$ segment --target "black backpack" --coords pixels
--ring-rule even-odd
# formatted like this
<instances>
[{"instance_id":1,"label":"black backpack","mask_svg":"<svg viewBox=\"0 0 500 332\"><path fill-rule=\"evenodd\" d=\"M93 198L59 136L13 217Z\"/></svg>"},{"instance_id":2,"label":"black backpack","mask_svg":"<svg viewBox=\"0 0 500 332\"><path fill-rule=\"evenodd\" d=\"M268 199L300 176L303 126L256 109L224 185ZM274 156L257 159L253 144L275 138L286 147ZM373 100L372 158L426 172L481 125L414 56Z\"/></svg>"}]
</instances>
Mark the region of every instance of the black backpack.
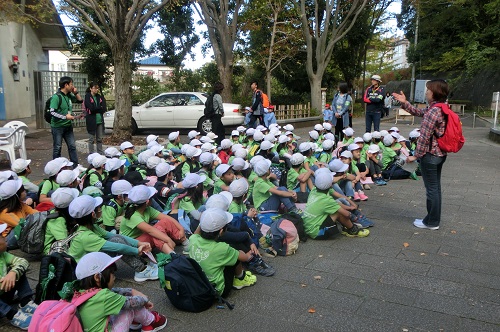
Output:
<instances>
[{"instance_id":1,"label":"black backpack","mask_svg":"<svg viewBox=\"0 0 500 332\"><path fill-rule=\"evenodd\" d=\"M90 186L90 178L92 174L94 174L98 176L99 182L101 182L102 186L103 189L104 187L104 185L107 180L107 177L103 174L101 174L97 172L87 172L84 177L83 182L81 186L82 190L85 188Z\"/></svg>"},{"instance_id":2,"label":"black backpack","mask_svg":"<svg viewBox=\"0 0 500 332\"><path fill-rule=\"evenodd\" d=\"M166 294L173 306L180 310L192 312L201 312L207 310L214 304L217 298L220 304L226 304L231 310L235 307L219 296L213 285L209 281L199 264L193 259L185 256L172 253L169 264L164 261L159 263L159 267L161 267L159 276L161 285L164 289Z\"/></svg>"},{"instance_id":3,"label":"black backpack","mask_svg":"<svg viewBox=\"0 0 500 332\"><path fill-rule=\"evenodd\" d=\"M39 271L39 281L36 287L35 303L39 304L45 300L58 300L62 298L59 293L67 282L72 283L77 279L75 272L76 266L77 264L73 257L64 253L52 253L51 255L45 256L41 259ZM67 289L71 289L68 286Z\"/></svg>"},{"instance_id":4,"label":"black backpack","mask_svg":"<svg viewBox=\"0 0 500 332\"><path fill-rule=\"evenodd\" d=\"M214 94L210 94L207 98L205 103L204 114L207 118L211 118L215 113L214 107L213 106L213 102Z\"/></svg>"},{"instance_id":5,"label":"black backpack","mask_svg":"<svg viewBox=\"0 0 500 332\"><path fill-rule=\"evenodd\" d=\"M46 101L45 105L44 114L44 118L46 122L51 123L52 115L50 111L50 108L51 100L53 96L52 96ZM62 97L60 93L58 91L56 94L59 98L58 110L60 109L62 101Z\"/></svg>"}]
</instances>

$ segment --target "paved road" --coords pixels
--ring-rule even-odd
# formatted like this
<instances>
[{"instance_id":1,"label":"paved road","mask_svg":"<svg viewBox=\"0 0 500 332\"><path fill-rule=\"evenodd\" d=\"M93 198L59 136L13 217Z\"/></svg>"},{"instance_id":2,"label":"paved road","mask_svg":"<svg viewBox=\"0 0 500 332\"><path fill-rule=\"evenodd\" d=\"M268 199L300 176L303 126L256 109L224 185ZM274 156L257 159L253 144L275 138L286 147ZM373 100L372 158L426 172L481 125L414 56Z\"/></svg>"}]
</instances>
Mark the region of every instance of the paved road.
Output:
<instances>
[{"instance_id":1,"label":"paved road","mask_svg":"<svg viewBox=\"0 0 500 332\"><path fill-rule=\"evenodd\" d=\"M442 227L437 231L420 230L413 227L413 218L424 216L425 196L422 180L398 180L366 192L370 199L361 205L362 211L377 223L369 237L361 239L338 238L324 242L310 240L300 246L296 255L268 260L278 270L274 278L259 277L256 286L233 292L230 299L236 306L234 311L213 309L197 314L181 312L172 307L157 282L134 283L133 272L123 264L119 265L117 285L134 287L149 295L156 305L157 310L168 315L170 331L385 331L500 331L500 173L499 168L500 146L487 140L488 127L481 123L475 130L464 120L467 143L459 154L449 156L444 166L442 184L444 198ZM35 163L45 163L49 157L51 145L50 136L38 134L38 138L27 138L28 153ZM34 286L37 279L38 264L34 258L28 258L33 262L28 275ZM398 126L406 137L413 127L402 124ZM12 330L5 320L1 320L0 332ZM362 120L355 120L354 129L362 132ZM299 135L306 136L306 129L298 129ZM386 122L381 127L387 129L394 124Z\"/></svg>"}]
</instances>

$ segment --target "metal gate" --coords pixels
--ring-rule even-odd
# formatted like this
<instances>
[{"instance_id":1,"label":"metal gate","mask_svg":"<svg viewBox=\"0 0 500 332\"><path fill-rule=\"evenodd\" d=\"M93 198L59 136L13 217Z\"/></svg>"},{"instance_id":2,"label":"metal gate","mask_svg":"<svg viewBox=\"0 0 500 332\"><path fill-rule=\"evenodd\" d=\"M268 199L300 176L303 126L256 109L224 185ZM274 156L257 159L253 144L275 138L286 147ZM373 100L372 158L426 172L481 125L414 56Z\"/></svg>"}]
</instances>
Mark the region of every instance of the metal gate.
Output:
<instances>
[{"instance_id":1,"label":"metal gate","mask_svg":"<svg viewBox=\"0 0 500 332\"><path fill-rule=\"evenodd\" d=\"M52 95L56 93L59 88L59 81L62 76L69 76L73 79L74 85L78 90L83 99L84 98L88 83L88 75L83 73L75 72L53 71L34 71L34 85L36 109L36 125L37 129L49 129L50 125L45 121L44 116L45 103ZM80 119L76 120L73 120L73 127L86 127L85 119ZM82 111L81 104L73 104L73 112L78 115Z\"/></svg>"}]
</instances>

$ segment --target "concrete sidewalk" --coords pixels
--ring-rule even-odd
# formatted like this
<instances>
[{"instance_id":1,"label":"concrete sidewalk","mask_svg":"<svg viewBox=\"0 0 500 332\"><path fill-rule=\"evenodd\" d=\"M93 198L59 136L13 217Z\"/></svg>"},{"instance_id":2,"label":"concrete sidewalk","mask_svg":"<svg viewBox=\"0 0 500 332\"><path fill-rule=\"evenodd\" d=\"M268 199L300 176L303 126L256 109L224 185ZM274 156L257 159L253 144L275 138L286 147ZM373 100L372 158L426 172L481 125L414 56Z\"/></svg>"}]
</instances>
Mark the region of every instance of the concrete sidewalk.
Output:
<instances>
[{"instance_id":1,"label":"concrete sidewalk","mask_svg":"<svg viewBox=\"0 0 500 332\"><path fill-rule=\"evenodd\" d=\"M366 192L370 199L360 204L362 212L377 223L368 238L350 239L342 236L330 241L309 241L300 244L297 255L266 260L277 269L276 275L269 278L259 277L256 286L233 292L229 300L236 305L234 311L213 309L199 314L181 312L172 307L158 282L134 283L132 270L120 262L117 285L136 288L150 296L159 312L166 314L169 320L168 331L432 331L500 331L500 175L498 163L500 159L500 146L487 140L489 128L485 126L471 129L464 119L466 144L458 154L451 154L444 165L442 181L443 195L443 219L439 231L417 230L412 224L414 219L425 215L425 192L422 180L395 180ZM34 168L40 178L40 171L51 156L51 138L48 133L27 139L29 157L34 160ZM38 262L33 258L29 258L32 262L28 275L34 287L38 278ZM364 131L364 119L355 119L353 127L360 136ZM13 330L4 318L0 323L0 332ZM405 138L414 127L398 124ZM394 122L382 122L382 129L389 129ZM308 129L298 129L298 134L306 138ZM76 135L84 138L85 132Z\"/></svg>"}]
</instances>

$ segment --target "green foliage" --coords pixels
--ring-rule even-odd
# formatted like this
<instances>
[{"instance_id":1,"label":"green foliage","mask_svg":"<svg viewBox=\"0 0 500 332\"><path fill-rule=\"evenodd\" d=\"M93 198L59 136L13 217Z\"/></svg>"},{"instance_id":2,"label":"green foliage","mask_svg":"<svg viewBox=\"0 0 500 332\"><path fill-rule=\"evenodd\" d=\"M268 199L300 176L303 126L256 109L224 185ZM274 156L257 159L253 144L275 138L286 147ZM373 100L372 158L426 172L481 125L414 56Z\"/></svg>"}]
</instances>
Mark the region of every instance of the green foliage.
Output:
<instances>
[{"instance_id":1,"label":"green foliage","mask_svg":"<svg viewBox=\"0 0 500 332\"><path fill-rule=\"evenodd\" d=\"M137 75L133 78L132 101L132 105L139 105L151 99L155 96L159 94L164 90L160 84L159 80L156 79L151 76L147 75Z\"/></svg>"}]
</instances>

